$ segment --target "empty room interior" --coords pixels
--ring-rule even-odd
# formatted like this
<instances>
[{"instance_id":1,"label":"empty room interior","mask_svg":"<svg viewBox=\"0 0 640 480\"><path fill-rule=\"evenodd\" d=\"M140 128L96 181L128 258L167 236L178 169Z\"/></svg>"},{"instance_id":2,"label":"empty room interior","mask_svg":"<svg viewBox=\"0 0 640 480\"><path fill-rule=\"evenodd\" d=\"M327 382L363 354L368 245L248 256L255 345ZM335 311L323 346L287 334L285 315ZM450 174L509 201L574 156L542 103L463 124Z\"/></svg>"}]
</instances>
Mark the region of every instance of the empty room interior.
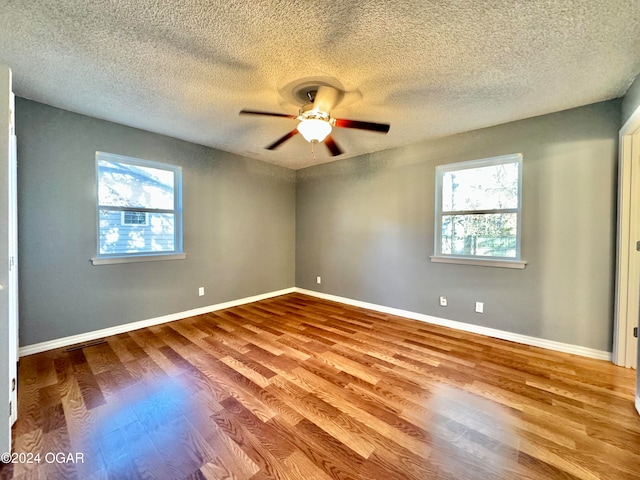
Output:
<instances>
[{"instance_id":1,"label":"empty room interior","mask_svg":"<svg viewBox=\"0 0 640 480\"><path fill-rule=\"evenodd\" d=\"M326 1L266 0L257 2L189 1L0 0L0 479L424 480L429 479L640 479L640 390L637 376L640 275L640 6L636 0L582 1Z\"/></svg>"}]
</instances>

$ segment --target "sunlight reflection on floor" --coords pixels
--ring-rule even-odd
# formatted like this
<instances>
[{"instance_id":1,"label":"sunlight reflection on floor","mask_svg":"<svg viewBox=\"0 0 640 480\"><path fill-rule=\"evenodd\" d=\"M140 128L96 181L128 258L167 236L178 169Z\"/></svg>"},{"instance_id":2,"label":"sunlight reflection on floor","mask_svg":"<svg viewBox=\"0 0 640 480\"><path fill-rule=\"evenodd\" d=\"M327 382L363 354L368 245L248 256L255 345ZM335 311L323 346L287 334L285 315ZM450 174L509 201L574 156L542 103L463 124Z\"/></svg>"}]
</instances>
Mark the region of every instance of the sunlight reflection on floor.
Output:
<instances>
[{"instance_id":1,"label":"sunlight reflection on floor","mask_svg":"<svg viewBox=\"0 0 640 480\"><path fill-rule=\"evenodd\" d=\"M480 462L486 471L491 471L494 478L507 478L506 464L518 461L517 436L513 433L512 416L509 408L468 392L450 386L440 385L434 389L428 409L431 413L430 419L433 448L431 459L434 464L444 468L456 478L473 478L473 466Z\"/></svg>"}]
</instances>

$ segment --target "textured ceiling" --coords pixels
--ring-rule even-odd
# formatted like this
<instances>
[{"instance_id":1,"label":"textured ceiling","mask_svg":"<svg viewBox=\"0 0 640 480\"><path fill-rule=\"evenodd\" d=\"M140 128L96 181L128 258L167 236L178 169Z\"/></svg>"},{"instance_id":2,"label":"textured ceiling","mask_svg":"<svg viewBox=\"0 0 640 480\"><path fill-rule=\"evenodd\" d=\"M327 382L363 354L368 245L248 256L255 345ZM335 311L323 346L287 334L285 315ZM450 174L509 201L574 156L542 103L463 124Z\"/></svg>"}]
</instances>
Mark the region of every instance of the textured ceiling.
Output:
<instances>
[{"instance_id":1,"label":"textured ceiling","mask_svg":"<svg viewBox=\"0 0 640 480\"><path fill-rule=\"evenodd\" d=\"M160 133L292 168L297 168L597 102L622 96L640 70L640 2L636 0L492 0L426 1L263 0L241 1L210 0L0 0L0 60L14 72L14 89L17 95L56 107ZM310 144L297 135L273 152L262 148L296 127L295 120L237 115L244 108L296 114L298 108L290 102L295 84L315 79L345 88L345 100L332 111L333 116L392 124L388 135L349 129L334 129L334 137L346 153L332 158L321 144L313 157Z\"/></svg>"}]
</instances>

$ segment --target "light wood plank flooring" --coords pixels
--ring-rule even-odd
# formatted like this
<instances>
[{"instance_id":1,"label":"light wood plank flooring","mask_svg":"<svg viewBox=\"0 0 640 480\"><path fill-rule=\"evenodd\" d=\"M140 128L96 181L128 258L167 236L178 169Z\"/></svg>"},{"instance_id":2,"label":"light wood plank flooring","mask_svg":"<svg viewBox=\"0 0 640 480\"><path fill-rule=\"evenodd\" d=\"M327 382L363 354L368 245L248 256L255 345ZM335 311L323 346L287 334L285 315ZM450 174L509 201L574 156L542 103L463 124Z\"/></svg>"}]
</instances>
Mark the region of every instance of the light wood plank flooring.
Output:
<instances>
[{"instance_id":1,"label":"light wood plank flooring","mask_svg":"<svg viewBox=\"0 0 640 480\"><path fill-rule=\"evenodd\" d=\"M573 479L640 479L640 419L633 406L635 372L597 361L457 331L296 294L292 294L115 336L85 348L57 350L21 358L19 373L19 419L14 428L14 453L41 455L40 463L17 463L0 466L0 478L31 479L191 479L282 480ZM64 462L50 454L65 453Z\"/></svg>"}]
</instances>

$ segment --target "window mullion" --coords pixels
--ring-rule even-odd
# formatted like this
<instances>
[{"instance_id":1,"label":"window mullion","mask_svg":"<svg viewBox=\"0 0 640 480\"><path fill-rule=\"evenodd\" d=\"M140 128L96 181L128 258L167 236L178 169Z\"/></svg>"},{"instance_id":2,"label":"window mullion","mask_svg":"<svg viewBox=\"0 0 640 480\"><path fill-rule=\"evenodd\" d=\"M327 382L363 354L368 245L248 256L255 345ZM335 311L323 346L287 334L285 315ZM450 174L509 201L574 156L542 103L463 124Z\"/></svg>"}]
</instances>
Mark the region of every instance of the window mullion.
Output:
<instances>
[{"instance_id":1,"label":"window mullion","mask_svg":"<svg viewBox=\"0 0 640 480\"><path fill-rule=\"evenodd\" d=\"M97 210L118 211L125 211L138 212L171 214L175 213L175 210L169 209L157 209L142 207L127 207L109 206L105 206L99 205Z\"/></svg>"},{"instance_id":2,"label":"window mullion","mask_svg":"<svg viewBox=\"0 0 640 480\"><path fill-rule=\"evenodd\" d=\"M480 210L470 210L448 211L442 211L441 215L455 216L456 215L486 215L490 214L513 213L518 213L520 209L514 208L504 209Z\"/></svg>"}]
</instances>

